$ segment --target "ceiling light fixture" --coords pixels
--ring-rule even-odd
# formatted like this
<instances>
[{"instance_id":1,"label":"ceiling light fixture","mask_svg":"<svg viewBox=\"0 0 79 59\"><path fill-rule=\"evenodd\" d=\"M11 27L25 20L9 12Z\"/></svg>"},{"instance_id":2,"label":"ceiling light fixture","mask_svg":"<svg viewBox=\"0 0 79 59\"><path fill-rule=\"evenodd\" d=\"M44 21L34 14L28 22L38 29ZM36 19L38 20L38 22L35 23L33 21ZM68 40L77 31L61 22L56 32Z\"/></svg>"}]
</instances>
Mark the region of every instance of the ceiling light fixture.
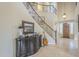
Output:
<instances>
[{"instance_id":1,"label":"ceiling light fixture","mask_svg":"<svg viewBox=\"0 0 79 59\"><path fill-rule=\"evenodd\" d=\"M64 13L62 17L65 19L66 19L67 15L66 17L66 13Z\"/></svg>"},{"instance_id":2,"label":"ceiling light fixture","mask_svg":"<svg viewBox=\"0 0 79 59\"><path fill-rule=\"evenodd\" d=\"M67 15L66 17L65 8L65 3L62 5L64 5L63 8L63 12L64 12L62 17L65 19L66 19Z\"/></svg>"}]
</instances>

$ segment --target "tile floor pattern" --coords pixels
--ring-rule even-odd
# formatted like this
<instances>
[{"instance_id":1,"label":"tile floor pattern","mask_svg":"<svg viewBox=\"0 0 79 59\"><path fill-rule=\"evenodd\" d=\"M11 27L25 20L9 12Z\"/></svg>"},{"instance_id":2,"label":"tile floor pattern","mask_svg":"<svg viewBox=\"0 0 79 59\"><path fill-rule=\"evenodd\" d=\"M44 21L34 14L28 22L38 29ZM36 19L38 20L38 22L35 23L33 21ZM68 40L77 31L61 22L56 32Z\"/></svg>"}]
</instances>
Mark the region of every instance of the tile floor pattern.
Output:
<instances>
[{"instance_id":1,"label":"tile floor pattern","mask_svg":"<svg viewBox=\"0 0 79 59\"><path fill-rule=\"evenodd\" d=\"M52 45L48 45L50 46L43 47L39 49L39 51L35 54L29 57L70 57L74 56L70 54L66 51L62 49L57 46Z\"/></svg>"}]
</instances>

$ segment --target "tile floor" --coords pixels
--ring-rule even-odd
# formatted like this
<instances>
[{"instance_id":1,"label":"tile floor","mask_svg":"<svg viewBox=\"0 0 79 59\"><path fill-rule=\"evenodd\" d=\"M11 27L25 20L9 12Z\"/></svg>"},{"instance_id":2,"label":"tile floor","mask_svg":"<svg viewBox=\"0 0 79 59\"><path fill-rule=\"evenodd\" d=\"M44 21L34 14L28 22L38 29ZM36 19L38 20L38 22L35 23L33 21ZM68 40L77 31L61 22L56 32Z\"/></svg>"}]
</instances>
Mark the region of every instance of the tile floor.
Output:
<instances>
[{"instance_id":1,"label":"tile floor","mask_svg":"<svg viewBox=\"0 0 79 59\"><path fill-rule=\"evenodd\" d=\"M38 52L35 54L29 57L69 57L73 56L62 49L57 46L51 45L48 46L40 48Z\"/></svg>"},{"instance_id":2,"label":"tile floor","mask_svg":"<svg viewBox=\"0 0 79 59\"><path fill-rule=\"evenodd\" d=\"M58 43L58 45L49 45L45 47L41 47L38 52L31 56L29 57L79 57L79 48L76 48L75 45L74 41L72 39L68 40L70 39L65 39L60 41L61 43L62 44ZM73 45L71 45L72 42Z\"/></svg>"}]
</instances>

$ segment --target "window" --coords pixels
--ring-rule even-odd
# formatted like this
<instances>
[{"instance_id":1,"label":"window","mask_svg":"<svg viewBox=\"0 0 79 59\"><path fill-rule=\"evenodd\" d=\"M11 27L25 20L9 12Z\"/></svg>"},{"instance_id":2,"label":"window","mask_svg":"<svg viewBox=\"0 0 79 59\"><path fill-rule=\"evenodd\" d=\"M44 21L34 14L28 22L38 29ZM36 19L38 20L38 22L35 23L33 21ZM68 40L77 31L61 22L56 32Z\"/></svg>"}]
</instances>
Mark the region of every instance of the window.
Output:
<instances>
[{"instance_id":1,"label":"window","mask_svg":"<svg viewBox=\"0 0 79 59\"><path fill-rule=\"evenodd\" d=\"M52 13L56 13L56 3L55 2L51 2L50 5L52 6L49 6L49 11Z\"/></svg>"},{"instance_id":2,"label":"window","mask_svg":"<svg viewBox=\"0 0 79 59\"><path fill-rule=\"evenodd\" d=\"M70 24L70 34L73 34L74 32L74 23L72 22L68 23Z\"/></svg>"}]
</instances>

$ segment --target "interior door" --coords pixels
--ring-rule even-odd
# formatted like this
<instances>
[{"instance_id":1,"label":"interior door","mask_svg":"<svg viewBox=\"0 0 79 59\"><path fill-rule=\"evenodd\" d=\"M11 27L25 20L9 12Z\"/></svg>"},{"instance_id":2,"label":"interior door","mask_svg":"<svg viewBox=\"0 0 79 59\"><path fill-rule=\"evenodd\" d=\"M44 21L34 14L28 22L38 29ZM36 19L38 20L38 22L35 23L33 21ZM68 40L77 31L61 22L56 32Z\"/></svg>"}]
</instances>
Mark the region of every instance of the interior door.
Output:
<instances>
[{"instance_id":1,"label":"interior door","mask_svg":"<svg viewBox=\"0 0 79 59\"><path fill-rule=\"evenodd\" d=\"M63 38L69 38L69 32L70 34L69 29L69 24L68 23L64 23L63 26Z\"/></svg>"}]
</instances>

